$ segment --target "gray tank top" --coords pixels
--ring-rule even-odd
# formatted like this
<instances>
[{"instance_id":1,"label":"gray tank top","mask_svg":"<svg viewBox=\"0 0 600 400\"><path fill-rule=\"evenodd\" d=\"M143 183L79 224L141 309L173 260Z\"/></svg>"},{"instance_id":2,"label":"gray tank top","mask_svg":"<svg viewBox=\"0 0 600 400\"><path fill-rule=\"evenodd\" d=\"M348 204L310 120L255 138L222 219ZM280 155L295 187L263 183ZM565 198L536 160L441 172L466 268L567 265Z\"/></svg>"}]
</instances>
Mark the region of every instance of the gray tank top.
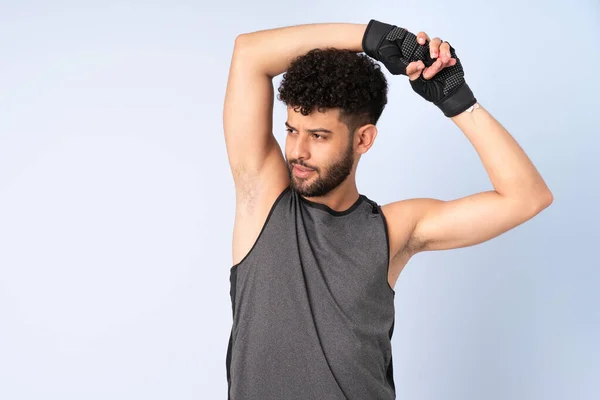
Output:
<instances>
[{"instance_id":1,"label":"gray tank top","mask_svg":"<svg viewBox=\"0 0 600 400\"><path fill-rule=\"evenodd\" d=\"M386 222L379 205L363 195L347 210L340 212L302 197L289 186L277 198L253 247L241 262L231 268L230 285L233 319L226 359L229 400L378 400L395 399L392 362L391 340L394 324L394 291L388 283L389 243Z\"/></svg>"}]
</instances>

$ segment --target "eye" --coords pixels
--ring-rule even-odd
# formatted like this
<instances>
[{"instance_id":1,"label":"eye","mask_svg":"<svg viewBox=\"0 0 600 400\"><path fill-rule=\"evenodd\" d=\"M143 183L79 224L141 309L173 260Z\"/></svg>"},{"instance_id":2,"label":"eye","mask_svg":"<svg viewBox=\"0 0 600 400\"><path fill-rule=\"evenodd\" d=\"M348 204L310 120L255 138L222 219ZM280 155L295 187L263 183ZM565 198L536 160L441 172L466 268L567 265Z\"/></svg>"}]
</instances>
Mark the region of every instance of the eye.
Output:
<instances>
[{"instance_id":1,"label":"eye","mask_svg":"<svg viewBox=\"0 0 600 400\"><path fill-rule=\"evenodd\" d=\"M295 133L294 132L292 129L288 128L287 127L286 132L289 134Z\"/></svg>"}]
</instances>

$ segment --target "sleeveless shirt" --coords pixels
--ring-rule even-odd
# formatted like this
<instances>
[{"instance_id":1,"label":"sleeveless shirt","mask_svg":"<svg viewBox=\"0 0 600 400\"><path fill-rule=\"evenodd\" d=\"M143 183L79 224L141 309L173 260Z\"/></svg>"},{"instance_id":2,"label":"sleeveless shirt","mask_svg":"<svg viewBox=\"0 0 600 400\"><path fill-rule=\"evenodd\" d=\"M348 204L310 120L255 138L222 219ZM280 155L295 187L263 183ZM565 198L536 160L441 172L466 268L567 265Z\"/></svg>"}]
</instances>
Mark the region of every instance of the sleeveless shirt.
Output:
<instances>
[{"instance_id":1,"label":"sleeveless shirt","mask_svg":"<svg viewBox=\"0 0 600 400\"><path fill-rule=\"evenodd\" d=\"M394 323L394 291L388 283L389 241L386 221L379 205L362 194L349 209L341 212L304 198L289 185L276 199L253 246L247 255L230 269L230 290L233 318L226 359L228 400L381 400L395 399L391 345Z\"/></svg>"}]
</instances>

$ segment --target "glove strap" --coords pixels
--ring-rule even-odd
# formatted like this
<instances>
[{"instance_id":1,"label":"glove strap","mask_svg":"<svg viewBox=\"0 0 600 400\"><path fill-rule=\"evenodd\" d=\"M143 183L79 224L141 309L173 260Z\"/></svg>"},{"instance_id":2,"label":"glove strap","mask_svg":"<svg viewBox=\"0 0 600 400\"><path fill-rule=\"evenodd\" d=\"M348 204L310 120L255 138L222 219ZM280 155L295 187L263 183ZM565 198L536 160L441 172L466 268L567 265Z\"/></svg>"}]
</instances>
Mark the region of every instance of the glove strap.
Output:
<instances>
[{"instance_id":1,"label":"glove strap","mask_svg":"<svg viewBox=\"0 0 600 400\"><path fill-rule=\"evenodd\" d=\"M372 19L371 19L367 27L363 36L362 45L363 51L369 56L377 60L377 61L381 61L378 52L379 47L388 34L395 26Z\"/></svg>"},{"instance_id":2,"label":"glove strap","mask_svg":"<svg viewBox=\"0 0 600 400\"><path fill-rule=\"evenodd\" d=\"M465 83L460 86L456 92L447 96L435 104L443 112L446 117L453 117L465 111L472 106L474 106L477 101L468 85Z\"/></svg>"}]
</instances>

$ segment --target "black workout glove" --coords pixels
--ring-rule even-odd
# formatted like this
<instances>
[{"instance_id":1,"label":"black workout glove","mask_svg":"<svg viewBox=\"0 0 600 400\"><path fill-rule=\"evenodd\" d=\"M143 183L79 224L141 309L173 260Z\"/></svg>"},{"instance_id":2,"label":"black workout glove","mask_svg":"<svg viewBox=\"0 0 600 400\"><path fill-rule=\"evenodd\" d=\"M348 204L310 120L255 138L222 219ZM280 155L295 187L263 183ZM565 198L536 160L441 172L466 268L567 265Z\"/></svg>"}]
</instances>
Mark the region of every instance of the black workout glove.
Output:
<instances>
[{"instance_id":1,"label":"black workout glove","mask_svg":"<svg viewBox=\"0 0 600 400\"><path fill-rule=\"evenodd\" d=\"M430 57L429 42L424 45L419 45L416 40L416 36L405 29L377 21L372 19L366 28L362 43L364 52L371 57L383 63L390 72L395 75L406 74L406 67L412 62L421 60L427 68L431 66L435 60ZM441 109L445 116L450 117L456 116L475 104L476 100L472 92L464 80L464 71L454 49L450 46L451 56L457 60L455 65L444 69L428 80L424 79L422 75L410 83L414 91L426 100L431 102Z\"/></svg>"},{"instance_id":2,"label":"black workout glove","mask_svg":"<svg viewBox=\"0 0 600 400\"><path fill-rule=\"evenodd\" d=\"M430 79L425 79L422 74L415 80L409 81L414 91L426 100L431 102L441 109L446 117L453 117L463 112L476 103L477 101L468 85L466 83L464 77L464 73L461 62L457 56L454 48L449 44L451 57L456 59L455 65L446 67L440 71Z\"/></svg>"},{"instance_id":3,"label":"black workout glove","mask_svg":"<svg viewBox=\"0 0 600 400\"><path fill-rule=\"evenodd\" d=\"M426 66L430 66L434 61L430 56L428 43L425 45L419 45L414 34L402 28L371 19L367 27L363 36L362 45L364 52L369 56L383 63L392 75L406 75L406 67L412 62L422 60Z\"/></svg>"}]
</instances>

